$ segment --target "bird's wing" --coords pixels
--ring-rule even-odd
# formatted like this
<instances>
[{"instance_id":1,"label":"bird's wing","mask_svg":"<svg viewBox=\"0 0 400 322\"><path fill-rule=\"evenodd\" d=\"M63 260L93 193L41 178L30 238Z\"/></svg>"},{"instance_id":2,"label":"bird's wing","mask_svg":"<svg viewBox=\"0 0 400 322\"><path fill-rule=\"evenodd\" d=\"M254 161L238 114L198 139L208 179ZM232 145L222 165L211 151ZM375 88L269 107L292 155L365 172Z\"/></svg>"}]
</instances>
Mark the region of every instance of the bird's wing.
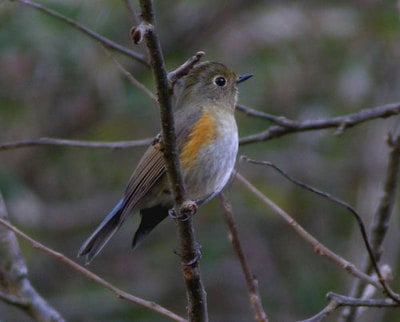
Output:
<instances>
[{"instance_id":1,"label":"bird's wing","mask_svg":"<svg viewBox=\"0 0 400 322\"><path fill-rule=\"evenodd\" d=\"M125 192L124 205L123 204L124 212L127 214L134 210L137 205L142 199L156 183L165 172L165 164L162 151L161 153L159 142L155 142L148 148L140 160L130 179Z\"/></svg>"},{"instance_id":2,"label":"bird's wing","mask_svg":"<svg viewBox=\"0 0 400 322\"><path fill-rule=\"evenodd\" d=\"M166 172L165 163L162 151L161 152L162 140L160 133L156 138L153 143L146 151L140 160L130 179L127 187L125 193L122 218L134 211L138 211L137 206L143 198ZM201 112L195 113L183 120L179 117L176 118L176 139L178 151L182 151L183 145L187 141L192 128L200 113Z\"/></svg>"}]
</instances>

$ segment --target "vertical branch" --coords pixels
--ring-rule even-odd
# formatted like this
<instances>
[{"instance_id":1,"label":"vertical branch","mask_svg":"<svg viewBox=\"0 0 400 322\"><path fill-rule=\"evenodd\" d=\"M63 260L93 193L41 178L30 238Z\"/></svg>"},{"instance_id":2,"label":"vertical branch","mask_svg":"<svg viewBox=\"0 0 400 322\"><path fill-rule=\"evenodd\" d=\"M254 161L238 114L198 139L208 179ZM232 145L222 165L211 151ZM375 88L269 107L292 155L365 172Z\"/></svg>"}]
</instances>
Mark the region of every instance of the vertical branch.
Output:
<instances>
[{"instance_id":1,"label":"vertical branch","mask_svg":"<svg viewBox=\"0 0 400 322\"><path fill-rule=\"evenodd\" d=\"M383 194L381 198L377 209L373 217L370 229L370 238L372 250L378 263L383 252L382 245L389 226L389 222L394 205L400 171L400 134L399 134L393 138L389 134L387 142L390 149L387 168L383 186ZM355 280L349 295L351 297L361 297L364 292L366 285L360 280ZM352 306L351 308L347 308L343 311L341 319L348 322L355 321L357 308ZM362 271L371 275L373 268L372 262L368 256L363 260Z\"/></svg>"},{"instance_id":2,"label":"vertical branch","mask_svg":"<svg viewBox=\"0 0 400 322\"><path fill-rule=\"evenodd\" d=\"M220 193L219 195L224 211L225 218L228 225L229 231L229 237L231 241L233 247L239 259L241 267L245 277L247 286L250 296L250 302L257 322L269 322L263 308L262 305L258 289L258 282L251 272L250 268L247 262L246 257L243 250L239 239L238 232L235 225L232 214L232 210L231 206L226 199L223 193Z\"/></svg>"},{"instance_id":3,"label":"vertical branch","mask_svg":"<svg viewBox=\"0 0 400 322\"><path fill-rule=\"evenodd\" d=\"M396 138L388 137L388 144L390 148L388 164L383 189L383 196L382 196L377 210L374 216L371 226L371 244L377 260L379 261L383 251L382 244L386 235L392 211L394 206L400 169L400 136L399 134ZM368 270L371 270L369 262L368 266Z\"/></svg>"},{"instance_id":4,"label":"vertical branch","mask_svg":"<svg viewBox=\"0 0 400 322\"><path fill-rule=\"evenodd\" d=\"M64 321L60 314L43 299L32 286L27 277L27 267L20 251L18 243L14 233L4 227L0 227L0 287L4 290L0 294L0 299L9 304L11 304L20 308L37 321L60 322ZM4 220L8 221L7 211L3 200L0 193L0 218Z\"/></svg>"},{"instance_id":5,"label":"vertical branch","mask_svg":"<svg viewBox=\"0 0 400 322\"><path fill-rule=\"evenodd\" d=\"M144 38L148 49L152 69L156 84L158 102L160 106L161 122L162 127L164 155L168 174L173 190L176 204L182 204L185 199L185 193L182 175L179 170L180 168L175 139L175 134L173 114L170 97L170 92L167 74L165 67L161 46L158 38L158 34L155 31L155 20L153 6L151 0L141 0L140 3L142 20L142 24L146 25Z\"/></svg>"},{"instance_id":6,"label":"vertical branch","mask_svg":"<svg viewBox=\"0 0 400 322\"><path fill-rule=\"evenodd\" d=\"M173 192L175 203L175 211L177 215L177 224L181 248L180 253L182 257L182 274L185 282L188 301L188 316L191 321L208 321L207 311L206 296L201 279L198 258L198 247L194 235L194 231L191 217L186 215L187 210L196 209L196 205L186 200L186 195L176 147L173 113L171 108L170 91L169 85L161 48L157 33L155 31L155 18L152 0L140 0L140 4L142 21L141 25L145 31L144 37L149 54L157 89L157 96L160 107L161 121L163 137L163 150L169 182Z\"/></svg>"}]
</instances>

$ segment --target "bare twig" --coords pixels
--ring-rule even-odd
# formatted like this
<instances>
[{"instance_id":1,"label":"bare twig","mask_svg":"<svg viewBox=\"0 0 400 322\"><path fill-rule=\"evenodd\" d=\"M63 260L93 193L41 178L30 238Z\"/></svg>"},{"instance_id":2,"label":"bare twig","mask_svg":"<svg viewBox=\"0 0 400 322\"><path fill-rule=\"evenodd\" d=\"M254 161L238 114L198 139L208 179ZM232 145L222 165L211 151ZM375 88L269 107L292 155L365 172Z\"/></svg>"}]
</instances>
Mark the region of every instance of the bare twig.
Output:
<instances>
[{"instance_id":1,"label":"bare twig","mask_svg":"<svg viewBox=\"0 0 400 322\"><path fill-rule=\"evenodd\" d=\"M141 0L140 4L142 15L143 23L149 26L144 36L146 41L146 45L148 49L151 61L151 67L153 71L157 89L157 95L161 110L160 112L161 117L164 153L168 175L171 181L175 183L174 188L174 195L177 203L180 204L185 200L185 195L182 175L180 171L178 155L175 140L175 134L174 121L169 89L167 75L160 45L157 34L154 30L155 19L153 10L152 1L148 0Z\"/></svg>"},{"instance_id":2,"label":"bare twig","mask_svg":"<svg viewBox=\"0 0 400 322\"><path fill-rule=\"evenodd\" d=\"M176 147L174 123L173 114L171 104L169 84L158 36L154 29L155 27L155 19L153 5L151 0L140 0L141 15L143 22L150 27L146 29L144 37L149 54L152 68L157 87L157 95L160 106L163 140L163 145L164 157L169 181L172 188L175 204L174 208L177 215L177 223L181 249L180 254L182 258L182 274L185 282L188 301L188 316L191 321L208 321L206 295L201 280L199 262L199 251L198 246L195 240L194 231L191 217L185 214L188 210L197 208L190 202L186 201L186 195ZM189 220L180 220L185 217Z\"/></svg>"},{"instance_id":3,"label":"bare twig","mask_svg":"<svg viewBox=\"0 0 400 322\"><path fill-rule=\"evenodd\" d=\"M388 298L380 299L362 299L354 298L342 295L335 293L331 292L327 295L328 299L335 299L341 307L342 306L354 306L358 307L362 306L367 307L398 307L399 305L400 304Z\"/></svg>"},{"instance_id":4,"label":"bare twig","mask_svg":"<svg viewBox=\"0 0 400 322\"><path fill-rule=\"evenodd\" d=\"M132 84L144 92L153 102L157 103L157 98L151 90L147 88L144 84L139 81L125 68L120 64L118 60L113 57L112 53L106 48L108 47L103 46L104 49L109 58L111 59L118 69L130 82Z\"/></svg>"},{"instance_id":5,"label":"bare twig","mask_svg":"<svg viewBox=\"0 0 400 322\"><path fill-rule=\"evenodd\" d=\"M396 137L388 136L388 145L390 149L388 162L383 189L383 194L371 224L371 243L378 262L383 252L382 245L383 241L386 236L387 230L389 226L389 222L394 206L400 172L400 134Z\"/></svg>"},{"instance_id":6,"label":"bare twig","mask_svg":"<svg viewBox=\"0 0 400 322\"><path fill-rule=\"evenodd\" d=\"M199 62L204 55L205 55L205 51L198 51L195 55L190 58L184 63L176 69L168 73L167 77L171 87L173 87L173 86L178 79L184 76L189 73L189 72L197 62Z\"/></svg>"},{"instance_id":7,"label":"bare twig","mask_svg":"<svg viewBox=\"0 0 400 322\"><path fill-rule=\"evenodd\" d=\"M220 193L219 195L224 211L225 218L228 225L229 231L229 237L232 244L233 248L237 255L240 262L241 267L244 274L247 286L250 296L250 302L257 322L267 322L268 320L263 308L260 297L258 287L258 282L251 272L244 252L241 245L238 234L232 214L232 208L226 199L223 193Z\"/></svg>"},{"instance_id":8,"label":"bare twig","mask_svg":"<svg viewBox=\"0 0 400 322\"><path fill-rule=\"evenodd\" d=\"M105 46L109 48L117 51L149 67L149 64L144 56L125 47L116 43L109 39L97 33L83 25L74 20L63 15L57 12L42 5L29 0L13 0L22 4L38 10L47 14L53 17L63 21L77 29L81 31L85 34L94 39L98 41Z\"/></svg>"},{"instance_id":9,"label":"bare twig","mask_svg":"<svg viewBox=\"0 0 400 322\"><path fill-rule=\"evenodd\" d=\"M364 109L356 113L349 114L332 118L319 120L292 121L283 117L272 117L271 115L257 111L256 116L261 118L263 113L268 116L262 117L281 125L273 126L262 132L239 139L241 145L262 141L265 141L292 133L331 128L336 128L340 130L335 133L340 134L346 129L370 120L378 118L384 118L400 114L400 103L391 103L373 108ZM250 109L243 109L249 114Z\"/></svg>"},{"instance_id":10,"label":"bare twig","mask_svg":"<svg viewBox=\"0 0 400 322\"><path fill-rule=\"evenodd\" d=\"M394 206L400 170L400 133L397 136L393 137L389 134L387 142L390 149L388 161L383 187L383 194L381 198L377 209L373 217L370 228L372 250L378 262L383 252L382 246L387 230L389 226L389 222ZM354 281L352 288L349 294L350 297L360 297L364 291L365 285L359 281ZM341 317L342 321L353 321L357 313L357 308L344 309ZM370 274L373 267L372 263L369 257L363 259L362 269L365 273Z\"/></svg>"},{"instance_id":11,"label":"bare twig","mask_svg":"<svg viewBox=\"0 0 400 322\"><path fill-rule=\"evenodd\" d=\"M241 104L237 104L236 107L238 110L248 115L268 120L278 125L280 125L284 127L293 127L294 124L296 124L296 121L291 120L283 116L277 116L254 109Z\"/></svg>"},{"instance_id":12,"label":"bare twig","mask_svg":"<svg viewBox=\"0 0 400 322\"><path fill-rule=\"evenodd\" d=\"M334 299L331 299L331 300L325 308L312 317L304 320L298 321L299 322L320 322L326 317L327 317L335 310L340 306L338 302Z\"/></svg>"},{"instance_id":13,"label":"bare twig","mask_svg":"<svg viewBox=\"0 0 400 322\"><path fill-rule=\"evenodd\" d=\"M399 307L400 303L396 302L389 298L372 299L370 298L376 290L373 286L369 285L371 292L367 292L370 294L363 294L362 298L357 298L341 295L336 293L330 292L326 296L329 301L328 305L324 308L318 313L312 317L308 319L298 322L318 322L322 320L329 315L339 307L356 308L359 310L364 310L368 307L382 308L383 307ZM385 268L383 268L384 277L387 278L387 274L390 274L390 271Z\"/></svg>"},{"instance_id":14,"label":"bare twig","mask_svg":"<svg viewBox=\"0 0 400 322\"><path fill-rule=\"evenodd\" d=\"M44 300L31 284L27 276L28 269L20 251L17 239L13 233L4 227L0 227L0 285L4 291L0 293L0 299L6 303L19 307L27 314L37 321L43 321L60 322L64 321L61 315ZM0 221L5 225L9 225L7 211L2 197L0 193Z\"/></svg>"},{"instance_id":15,"label":"bare twig","mask_svg":"<svg viewBox=\"0 0 400 322\"><path fill-rule=\"evenodd\" d=\"M364 243L367 250L368 255L371 265L378 277L378 279L382 286L385 293L395 301L400 302L400 298L398 294L394 293L389 287L378 266L376 256L374 253L367 234L366 229L361 217L358 213L352 206L336 197L326 192L322 191L300 181L293 178L281 169L275 165L270 162L264 161L258 161L250 159L246 157L241 158L253 164L263 165L271 167L276 170L286 178L293 183L303 188L319 195L344 207L351 212L358 224L362 237Z\"/></svg>"},{"instance_id":16,"label":"bare twig","mask_svg":"<svg viewBox=\"0 0 400 322\"><path fill-rule=\"evenodd\" d=\"M335 118L316 121L307 121L301 122L287 121L287 119L280 117L276 117L275 121L285 124L290 127L274 126L262 133L241 138L240 143L245 144L261 141L268 140L292 133L297 132L314 130L335 127L341 124L338 120L342 119L351 119L351 115L354 115L354 122L352 126L376 118L382 118L391 116L400 113L399 104L394 103L369 109L363 110L358 113L347 115L340 116ZM0 151L5 150L38 145L63 145L80 147L99 148L110 148L114 149L141 146L151 144L151 139L140 140L136 141L106 142L93 142L83 141L65 140L53 138L41 138L32 140L13 142L0 144Z\"/></svg>"},{"instance_id":17,"label":"bare twig","mask_svg":"<svg viewBox=\"0 0 400 322\"><path fill-rule=\"evenodd\" d=\"M315 252L321 256L325 256L329 259L352 275L362 280L366 283L370 284L381 290L382 290L382 285L373 278L359 270L355 265L349 262L337 254L332 251L321 243L314 237L309 233L293 218L268 198L260 191L239 173L235 173L235 176L243 185L246 188L259 198L262 202L268 206L276 213L280 216L304 239L313 246Z\"/></svg>"},{"instance_id":18,"label":"bare twig","mask_svg":"<svg viewBox=\"0 0 400 322\"><path fill-rule=\"evenodd\" d=\"M362 299L350 297L335 293L329 292L326 297L330 300L327 306L322 310L312 317L298 322L319 322L329 315L334 311L340 307L352 307L356 308L365 307L373 307L377 308L390 307L398 307L400 304L388 298L376 299Z\"/></svg>"},{"instance_id":19,"label":"bare twig","mask_svg":"<svg viewBox=\"0 0 400 322\"><path fill-rule=\"evenodd\" d=\"M129 148L149 145L153 139L147 139L131 141L105 142L98 142L75 140L70 140L57 138L53 138L43 137L43 138L21 141L2 143L0 145L0 151L2 151L28 147L45 145L56 146L68 146L72 147L95 148L120 149L125 148Z\"/></svg>"},{"instance_id":20,"label":"bare twig","mask_svg":"<svg viewBox=\"0 0 400 322\"><path fill-rule=\"evenodd\" d=\"M93 281L104 287L114 293L116 297L142 306L167 317L175 321L184 322L187 321L174 313L159 305L153 302L148 301L128 293L114 286L110 283L70 259L62 254L47 247L30 237L5 220L0 217L0 224L10 230L29 243L33 247L49 256L54 258L66 265Z\"/></svg>"}]
</instances>

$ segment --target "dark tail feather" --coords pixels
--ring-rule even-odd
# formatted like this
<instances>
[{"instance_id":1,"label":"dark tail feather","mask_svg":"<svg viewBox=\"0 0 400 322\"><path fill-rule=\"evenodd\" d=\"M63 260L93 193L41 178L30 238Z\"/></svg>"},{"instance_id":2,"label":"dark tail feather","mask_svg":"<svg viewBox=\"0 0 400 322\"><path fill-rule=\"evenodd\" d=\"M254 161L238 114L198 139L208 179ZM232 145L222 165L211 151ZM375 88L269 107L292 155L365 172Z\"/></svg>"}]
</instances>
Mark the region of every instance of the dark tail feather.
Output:
<instances>
[{"instance_id":1,"label":"dark tail feather","mask_svg":"<svg viewBox=\"0 0 400 322\"><path fill-rule=\"evenodd\" d=\"M123 199L121 199L113 209L103 220L96 229L87 239L83 244L80 249L78 253L78 257L85 256L85 261L88 265L94 257L98 254L109 240L119 228L124 220L121 218L122 212Z\"/></svg>"},{"instance_id":2,"label":"dark tail feather","mask_svg":"<svg viewBox=\"0 0 400 322\"><path fill-rule=\"evenodd\" d=\"M151 208L146 209L142 209L140 212L141 217L141 221L139 226L134 236L132 243L132 248L135 249L150 232L163 220L168 216L168 212L169 208L164 207L160 206L156 206Z\"/></svg>"}]
</instances>

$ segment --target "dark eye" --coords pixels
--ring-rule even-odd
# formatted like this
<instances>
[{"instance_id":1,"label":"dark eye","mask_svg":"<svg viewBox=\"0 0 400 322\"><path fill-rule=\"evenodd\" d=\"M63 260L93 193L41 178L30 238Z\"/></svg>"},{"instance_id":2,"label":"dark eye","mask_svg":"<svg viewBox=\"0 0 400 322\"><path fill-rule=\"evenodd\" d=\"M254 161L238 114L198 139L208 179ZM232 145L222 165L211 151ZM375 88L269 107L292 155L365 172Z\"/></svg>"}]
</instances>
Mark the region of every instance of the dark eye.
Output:
<instances>
[{"instance_id":1,"label":"dark eye","mask_svg":"<svg viewBox=\"0 0 400 322\"><path fill-rule=\"evenodd\" d=\"M220 76L219 76L215 78L214 81L215 84L221 87L225 85L226 83L226 79L224 77Z\"/></svg>"}]
</instances>

